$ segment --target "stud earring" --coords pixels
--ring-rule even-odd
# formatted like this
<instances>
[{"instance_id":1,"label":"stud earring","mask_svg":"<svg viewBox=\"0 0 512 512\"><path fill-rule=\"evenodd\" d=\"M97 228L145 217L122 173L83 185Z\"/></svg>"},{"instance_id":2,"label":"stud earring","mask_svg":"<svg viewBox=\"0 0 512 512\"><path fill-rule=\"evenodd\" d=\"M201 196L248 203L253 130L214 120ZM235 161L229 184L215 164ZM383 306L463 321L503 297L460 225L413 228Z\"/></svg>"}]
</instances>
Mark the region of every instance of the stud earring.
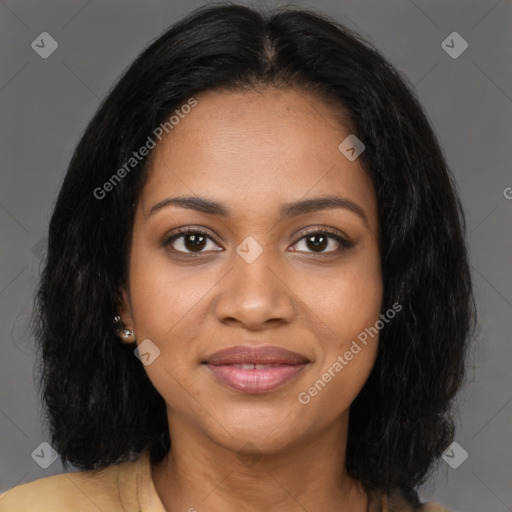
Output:
<instances>
[{"instance_id":1,"label":"stud earring","mask_svg":"<svg viewBox=\"0 0 512 512\"><path fill-rule=\"evenodd\" d=\"M134 332L130 330L126 329L123 329L123 338L126 340L132 336L134 336Z\"/></svg>"},{"instance_id":2,"label":"stud earring","mask_svg":"<svg viewBox=\"0 0 512 512\"><path fill-rule=\"evenodd\" d=\"M122 330L122 337L124 342L129 343L135 342L135 336L134 331L124 328L124 326L119 315L116 315L113 320L113 323L117 326L116 331L117 335L118 333L119 335ZM132 339L130 341L130 338L134 338Z\"/></svg>"}]
</instances>

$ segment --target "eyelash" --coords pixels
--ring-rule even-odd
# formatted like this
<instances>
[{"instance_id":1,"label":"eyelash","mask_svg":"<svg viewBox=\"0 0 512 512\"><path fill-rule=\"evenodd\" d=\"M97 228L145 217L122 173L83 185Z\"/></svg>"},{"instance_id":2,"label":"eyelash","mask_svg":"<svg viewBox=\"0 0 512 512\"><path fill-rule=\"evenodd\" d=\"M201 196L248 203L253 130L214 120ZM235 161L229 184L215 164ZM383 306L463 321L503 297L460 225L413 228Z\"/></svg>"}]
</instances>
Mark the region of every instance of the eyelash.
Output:
<instances>
[{"instance_id":1,"label":"eyelash","mask_svg":"<svg viewBox=\"0 0 512 512\"><path fill-rule=\"evenodd\" d=\"M328 238L334 239L339 245L338 249L332 251L316 253L312 252L308 252L308 254L313 254L318 257L330 257L341 252L341 251L352 248L354 244L328 228L318 228L300 233L300 237L293 245L310 236L319 234L328 235ZM220 245L216 238L200 228L187 227L170 236L165 238L162 243L163 247L167 247L178 239L190 234L195 234L203 236ZM188 252L178 251L171 249L172 252L189 257L196 257L201 256L205 252Z\"/></svg>"}]
</instances>

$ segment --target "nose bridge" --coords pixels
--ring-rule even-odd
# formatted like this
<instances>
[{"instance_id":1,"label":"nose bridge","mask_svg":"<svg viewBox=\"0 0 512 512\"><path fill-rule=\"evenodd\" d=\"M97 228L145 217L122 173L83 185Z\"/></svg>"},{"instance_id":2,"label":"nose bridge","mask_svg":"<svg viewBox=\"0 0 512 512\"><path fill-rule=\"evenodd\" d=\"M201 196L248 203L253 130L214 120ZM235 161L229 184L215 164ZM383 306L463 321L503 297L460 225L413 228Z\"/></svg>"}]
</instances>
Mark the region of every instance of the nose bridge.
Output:
<instances>
[{"instance_id":1,"label":"nose bridge","mask_svg":"<svg viewBox=\"0 0 512 512\"><path fill-rule=\"evenodd\" d=\"M233 267L221 289L221 293L216 305L216 314L219 320L235 319L249 326L255 327L271 319L284 319L289 322L293 311L293 305L289 289L279 276L279 262L277 257L269 248L262 245L252 237L247 237L237 248L233 256Z\"/></svg>"}]
</instances>

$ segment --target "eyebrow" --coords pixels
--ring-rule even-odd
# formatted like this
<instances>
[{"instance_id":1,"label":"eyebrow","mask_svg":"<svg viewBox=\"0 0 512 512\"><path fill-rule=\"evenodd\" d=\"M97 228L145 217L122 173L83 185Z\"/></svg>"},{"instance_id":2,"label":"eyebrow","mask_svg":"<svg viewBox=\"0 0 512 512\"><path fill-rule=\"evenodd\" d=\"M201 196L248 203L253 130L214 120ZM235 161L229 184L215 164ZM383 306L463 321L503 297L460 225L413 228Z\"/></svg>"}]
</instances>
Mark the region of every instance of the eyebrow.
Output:
<instances>
[{"instance_id":1,"label":"eyebrow","mask_svg":"<svg viewBox=\"0 0 512 512\"><path fill-rule=\"evenodd\" d=\"M348 210L357 215L368 225L368 219L363 209L356 203L346 198L338 196L325 196L308 199L295 201L281 205L280 210L280 214L282 218L289 218L300 215L329 209L340 208ZM165 199L156 204L149 210L148 215L152 215L161 210L170 206L175 206L200 212L206 214L215 215L226 218L231 216L232 212L230 208L216 201L202 197L194 196L179 196Z\"/></svg>"}]
</instances>

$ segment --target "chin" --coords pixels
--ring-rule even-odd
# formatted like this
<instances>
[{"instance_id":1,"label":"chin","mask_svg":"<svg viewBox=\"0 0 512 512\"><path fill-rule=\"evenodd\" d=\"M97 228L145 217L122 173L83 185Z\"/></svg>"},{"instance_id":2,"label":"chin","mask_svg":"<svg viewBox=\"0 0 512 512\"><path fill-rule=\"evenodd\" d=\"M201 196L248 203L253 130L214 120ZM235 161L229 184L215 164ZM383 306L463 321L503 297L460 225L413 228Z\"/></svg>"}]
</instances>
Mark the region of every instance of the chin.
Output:
<instances>
[{"instance_id":1,"label":"chin","mask_svg":"<svg viewBox=\"0 0 512 512\"><path fill-rule=\"evenodd\" d=\"M246 404L231 408L223 415L216 415L217 421L209 426L213 428L208 437L213 438L219 444L237 453L245 445L252 446L263 453L276 453L285 449L302 437L308 430L312 429L313 425L308 425L308 420L304 413L299 407L284 407L282 401L277 401L266 405Z\"/></svg>"}]
</instances>

